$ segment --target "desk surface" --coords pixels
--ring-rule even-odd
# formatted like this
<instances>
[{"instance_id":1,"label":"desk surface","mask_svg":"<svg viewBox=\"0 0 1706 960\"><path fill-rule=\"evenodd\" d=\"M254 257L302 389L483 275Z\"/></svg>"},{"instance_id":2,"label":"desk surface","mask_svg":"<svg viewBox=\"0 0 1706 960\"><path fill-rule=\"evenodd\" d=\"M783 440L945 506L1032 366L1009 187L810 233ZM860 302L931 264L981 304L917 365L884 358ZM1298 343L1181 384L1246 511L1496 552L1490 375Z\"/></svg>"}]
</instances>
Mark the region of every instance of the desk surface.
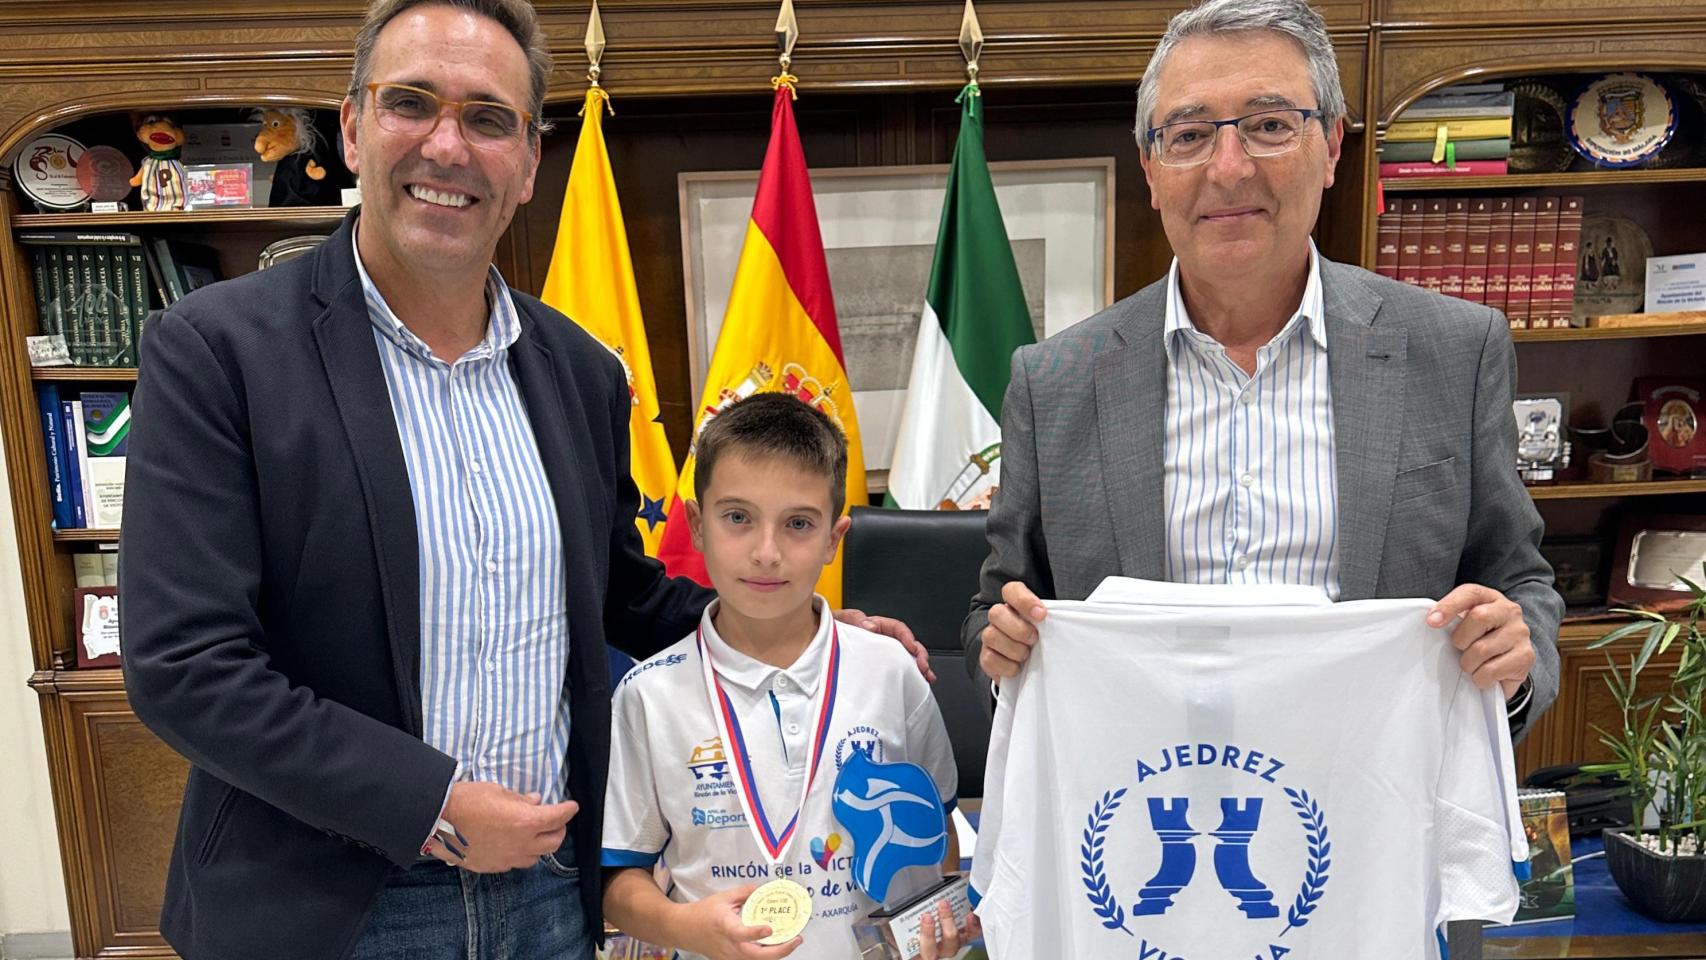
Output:
<instances>
[{"instance_id":1,"label":"desk surface","mask_svg":"<svg viewBox=\"0 0 1706 960\"><path fill-rule=\"evenodd\" d=\"M1604 849L1597 838L1576 841L1573 845L1576 918L1487 930L1482 955L1489 960L1575 960L1579 958L1664 958L1668 960L1706 960L1706 924L1661 924L1637 913L1611 879L1603 856L1590 856Z\"/></svg>"},{"instance_id":2,"label":"desk surface","mask_svg":"<svg viewBox=\"0 0 1706 960\"><path fill-rule=\"evenodd\" d=\"M1487 960L1575 960L1581 958L1657 958L1668 960L1703 960L1706 956L1706 933L1585 936L1557 935L1514 938L1489 938L1484 941L1483 956Z\"/></svg>"}]
</instances>

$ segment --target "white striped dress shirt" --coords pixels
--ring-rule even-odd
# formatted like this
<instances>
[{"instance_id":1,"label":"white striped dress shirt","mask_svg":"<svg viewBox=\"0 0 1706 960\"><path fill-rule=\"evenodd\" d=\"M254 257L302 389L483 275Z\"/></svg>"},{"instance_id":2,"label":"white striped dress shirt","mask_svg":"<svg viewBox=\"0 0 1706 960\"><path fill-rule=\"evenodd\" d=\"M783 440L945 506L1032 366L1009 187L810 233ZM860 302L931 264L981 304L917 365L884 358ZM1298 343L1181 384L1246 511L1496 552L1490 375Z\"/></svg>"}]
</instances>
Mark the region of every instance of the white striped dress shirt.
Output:
<instances>
[{"instance_id":1,"label":"white striped dress shirt","mask_svg":"<svg viewBox=\"0 0 1706 960\"><path fill-rule=\"evenodd\" d=\"M491 309L485 339L453 363L444 362L394 315L355 254L409 474L418 534L420 563L421 685L425 742L458 761L456 779L495 782L516 791L539 793L547 803L562 799L570 730L569 704L565 680L569 649L564 549L556 510L523 400L509 368L508 352L520 334L520 322L506 283L492 267L486 289Z\"/></svg>"},{"instance_id":2,"label":"white striped dress shirt","mask_svg":"<svg viewBox=\"0 0 1706 960\"><path fill-rule=\"evenodd\" d=\"M1278 334L1257 350L1256 372L1250 376L1227 356L1225 347L1193 326L1180 294L1177 259L1170 270L1164 343L1167 360L1167 392L1164 458L1167 580L1188 583L1276 583L1318 586L1336 601L1340 591L1337 542L1337 492L1329 363L1318 255L1311 244L1309 275L1300 307Z\"/></svg>"}]
</instances>

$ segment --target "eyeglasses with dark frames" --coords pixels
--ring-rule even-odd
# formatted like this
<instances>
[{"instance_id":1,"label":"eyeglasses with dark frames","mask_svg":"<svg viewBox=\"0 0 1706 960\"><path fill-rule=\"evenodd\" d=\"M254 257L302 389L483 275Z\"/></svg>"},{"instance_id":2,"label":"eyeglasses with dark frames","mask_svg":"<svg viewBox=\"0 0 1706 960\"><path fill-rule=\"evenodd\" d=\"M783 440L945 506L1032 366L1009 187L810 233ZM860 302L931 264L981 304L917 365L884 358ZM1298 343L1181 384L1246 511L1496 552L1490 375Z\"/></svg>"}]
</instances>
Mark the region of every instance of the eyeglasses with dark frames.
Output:
<instances>
[{"instance_id":1,"label":"eyeglasses with dark frames","mask_svg":"<svg viewBox=\"0 0 1706 960\"><path fill-rule=\"evenodd\" d=\"M1310 108L1274 108L1224 120L1186 120L1153 127L1146 131L1145 140L1160 164L1175 167L1191 167L1205 163L1213 156L1221 127L1232 126L1246 154L1253 158L1273 157L1294 151L1305 141L1307 128L1312 119L1324 119L1322 110Z\"/></svg>"}]
</instances>

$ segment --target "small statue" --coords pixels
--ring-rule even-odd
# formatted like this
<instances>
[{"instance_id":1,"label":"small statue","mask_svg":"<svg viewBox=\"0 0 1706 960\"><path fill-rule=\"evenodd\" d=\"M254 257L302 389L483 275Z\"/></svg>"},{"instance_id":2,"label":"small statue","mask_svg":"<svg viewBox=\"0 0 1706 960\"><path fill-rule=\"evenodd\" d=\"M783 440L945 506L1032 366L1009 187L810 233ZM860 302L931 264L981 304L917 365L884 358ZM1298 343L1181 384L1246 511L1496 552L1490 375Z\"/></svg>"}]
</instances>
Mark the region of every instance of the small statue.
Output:
<instances>
[{"instance_id":1,"label":"small statue","mask_svg":"<svg viewBox=\"0 0 1706 960\"><path fill-rule=\"evenodd\" d=\"M185 210L187 194L184 168L179 158L185 138L182 128L170 118L162 115L144 116L136 128L136 137L148 150L137 172L129 181L130 185L140 187L144 210L148 211Z\"/></svg>"},{"instance_id":2,"label":"small statue","mask_svg":"<svg viewBox=\"0 0 1706 960\"><path fill-rule=\"evenodd\" d=\"M334 205L338 203L338 187L328 177L328 171L321 161L324 143L313 123L310 111L305 108L264 108L254 115L263 127L253 146L262 162L276 162L268 204L273 207Z\"/></svg>"}]
</instances>

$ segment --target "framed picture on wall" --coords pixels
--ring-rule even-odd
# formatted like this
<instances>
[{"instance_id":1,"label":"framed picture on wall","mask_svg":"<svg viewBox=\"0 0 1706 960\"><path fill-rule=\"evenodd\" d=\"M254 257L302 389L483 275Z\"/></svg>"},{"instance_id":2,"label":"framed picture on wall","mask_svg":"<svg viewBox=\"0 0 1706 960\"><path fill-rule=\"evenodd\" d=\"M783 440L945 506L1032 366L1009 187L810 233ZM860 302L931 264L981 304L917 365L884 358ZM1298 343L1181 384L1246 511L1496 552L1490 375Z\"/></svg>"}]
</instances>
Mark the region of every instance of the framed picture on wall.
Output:
<instances>
[{"instance_id":1,"label":"framed picture on wall","mask_svg":"<svg viewBox=\"0 0 1706 960\"><path fill-rule=\"evenodd\" d=\"M870 483L880 488L886 478L902 410L932 262L949 166L945 165L822 169L810 174ZM991 163L990 170L1038 339L1060 331L1110 305L1113 295L1114 159L1102 158ZM758 171L680 174L679 190L690 369L694 403L700 398L725 312L757 186Z\"/></svg>"}]
</instances>

